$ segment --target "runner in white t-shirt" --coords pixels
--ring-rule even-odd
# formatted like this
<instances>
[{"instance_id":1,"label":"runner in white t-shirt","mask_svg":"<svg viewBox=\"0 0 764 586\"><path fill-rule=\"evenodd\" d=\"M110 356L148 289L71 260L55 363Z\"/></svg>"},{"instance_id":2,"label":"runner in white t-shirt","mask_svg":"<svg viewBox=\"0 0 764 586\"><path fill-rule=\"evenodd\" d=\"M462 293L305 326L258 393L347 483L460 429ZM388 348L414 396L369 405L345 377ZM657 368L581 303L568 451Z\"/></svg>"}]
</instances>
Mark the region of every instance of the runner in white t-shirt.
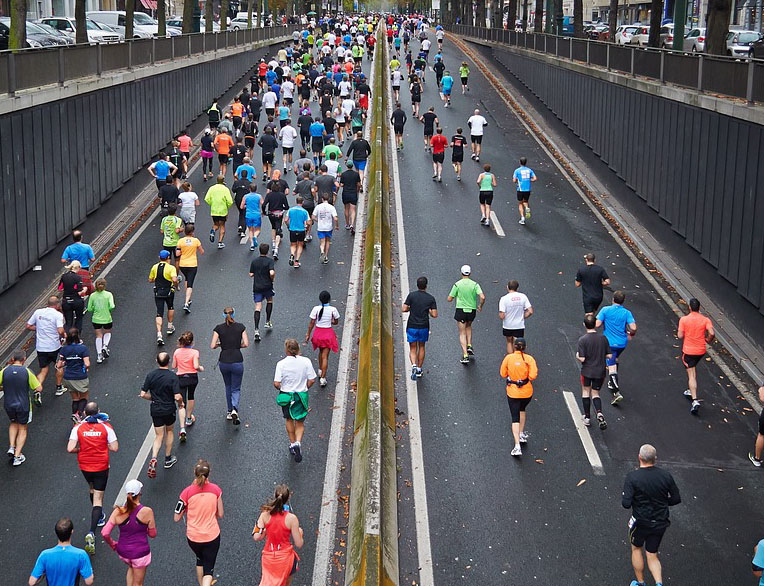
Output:
<instances>
[{"instance_id":1,"label":"runner in white t-shirt","mask_svg":"<svg viewBox=\"0 0 764 586\"><path fill-rule=\"evenodd\" d=\"M40 386L34 397L35 404L41 404L41 394L43 384L49 372L50 365L56 363L61 345L61 340L65 338L64 317L60 309L60 299L56 296L51 296L48 300L47 308L36 309L27 323L26 329L36 332L36 347L38 363L40 370L37 376ZM61 395L66 390L63 386L63 369L57 370L55 371L56 385L56 394Z\"/></svg>"},{"instance_id":2,"label":"runner in white t-shirt","mask_svg":"<svg viewBox=\"0 0 764 586\"><path fill-rule=\"evenodd\" d=\"M291 120L287 119L286 124L279 132L279 138L281 142L283 157L283 172L286 177L288 171L292 166L294 144L298 136L296 129L291 124Z\"/></svg>"},{"instance_id":3,"label":"runner in white t-shirt","mask_svg":"<svg viewBox=\"0 0 764 586\"><path fill-rule=\"evenodd\" d=\"M484 129L488 124L487 120L481 115L479 109L474 109L474 115L468 119L468 125L470 129L472 159L478 162L481 151L482 140L484 133Z\"/></svg>"},{"instance_id":4,"label":"runner in white t-shirt","mask_svg":"<svg viewBox=\"0 0 764 586\"><path fill-rule=\"evenodd\" d=\"M331 243L332 231L338 227L338 215L334 206L329 203L330 196L327 192L322 195L322 202L314 208L312 217L316 222L319 241L320 256L319 259L322 264L328 264L329 260L328 255Z\"/></svg>"},{"instance_id":5,"label":"runner in white t-shirt","mask_svg":"<svg viewBox=\"0 0 764 586\"><path fill-rule=\"evenodd\" d=\"M299 342L294 339L286 339L285 344L286 357L278 362L276 366L273 385L282 393L292 394L301 393L307 393L308 389L315 383L316 374L310 359L300 356L300 349ZM304 433L304 415L299 419L293 419L290 405L282 406L282 411L285 421L286 430L290 443L289 451L294 457L296 463L302 461L301 444ZM293 401L299 400L297 396L293 396ZM305 412L308 404L304 404Z\"/></svg>"},{"instance_id":6,"label":"runner in white t-shirt","mask_svg":"<svg viewBox=\"0 0 764 586\"><path fill-rule=\"evenodd\" d=\"M503 330L503 334L506 338L507 344L507 354L511 354L514 350L514 342L515 338L524 337L525 319L529 318L533 313L533 309L528 298L525 294L518 292L519 284L517 280L510 280L507 285L507 294L500 298L498 306L499 308L499 316L502 321Z\"/></svg>"},{"instance_id":7,"label":"runner in white t-shirt","mask_svg":"<svg viewBox=\"0 0 764 586\"><path fill-rule=\"evenodd\" d=\"M327 383L328 363L330 351L338 352L339 348L336 334L333 328L339 322L340 314L334 306L330 305L331 297L330 292L323 290L319 295L320 305L314 306L309 315L310 319L305 340L305 344L310 340L313 331L312 343L313 349L319 351L319 368L318 373L320 386L325 387Z\"/></svg>"}]
</instances>

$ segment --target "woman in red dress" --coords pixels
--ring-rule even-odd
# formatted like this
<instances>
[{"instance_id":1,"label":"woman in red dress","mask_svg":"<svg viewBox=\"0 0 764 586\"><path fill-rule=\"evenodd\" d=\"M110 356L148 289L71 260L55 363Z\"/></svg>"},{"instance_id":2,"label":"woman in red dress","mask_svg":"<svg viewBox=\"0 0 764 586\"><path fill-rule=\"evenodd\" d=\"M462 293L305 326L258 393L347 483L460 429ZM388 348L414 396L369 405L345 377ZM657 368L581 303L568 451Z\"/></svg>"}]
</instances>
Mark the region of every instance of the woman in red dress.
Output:
<instances>
[{"instance_id":1,"label":"woman in red dress","mask_svg":"<svg viewBox=\"0 0 764 586\"><path fill-rule=\"evenodd\" d=\"M278 485L275 490L274 498L261 507L261 513L253 530L253 540L258 541L265 540L265 546L262 555L262 577L259 586L290 586L294 575L299 569L299 557L293 547L301 548L303 544L303 531L296 516L288 504L290 493L288 486L284 485Z\"/></svg>"}]
</instances>

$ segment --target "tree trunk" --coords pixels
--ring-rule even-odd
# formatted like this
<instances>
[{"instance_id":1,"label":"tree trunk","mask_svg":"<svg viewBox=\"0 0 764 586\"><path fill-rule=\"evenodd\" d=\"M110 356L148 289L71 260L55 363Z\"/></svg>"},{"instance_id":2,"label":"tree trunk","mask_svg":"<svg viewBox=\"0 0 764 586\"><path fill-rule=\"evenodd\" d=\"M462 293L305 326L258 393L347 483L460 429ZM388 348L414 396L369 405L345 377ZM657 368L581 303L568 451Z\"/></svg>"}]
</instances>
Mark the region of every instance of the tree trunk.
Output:
<instances>
[{"instance_id":1,"label":"tree trunk","mask_svg":"<svg viewBox=\"0 0 764 586\"><path fill-rule=\"evenodd\" d=\"M573 7L574 12L573 17L573 34L575 38L584 38L583 22L584 18L583 11L583 0L574 0Z\"/></svg>"},{"instance_id":2,"label":"tree trunk","mask_svg":"<svg viewBox=\"0 0 764 586\"><path fill-rule=\"evenodd\" d=\"M220 28L221 32L227 30L228 26L227 22L228 18L229 0L220 0Z\"/></svg>"},{"instance_id":3,"label":"tree trunk","mask_svg":"<svg viewBox=\"0 0 764 586\"><path fill-rule=\"evenodd\" d=\"M75 40L77 44L88 43L87 27L85 14L86 10L85 0L75 0L75 27L76 31L75 36Z\"/></svg>"},{"instance_id":4,"label":"tree trunk","mask_svg":"<svg viewBox=\"0 0 764 586\"><path fill-rule=\"evenodd\" d=\"M544 6L544 0L536 0L535 4L534 25L534 33L541 33L542 31L543 20ZM552 18L552 15L547 15L548 20Z\"/></svg>"},{"instance_id":5,"label":"tree trunk","mask_svg":"<svg viewBox=\"0 0 764 586\"><path fill-rule=\"evenodd\" d=\"M660 32L663 10L663 0L652 0L651 4L650 27L650 31L648 41L648 46L653 47L659 47L660 43Z\"/></svg>"},{"instance_id":6,"label":"tree trunk","mask_svg":"<svg viewBox=\"0 0 764 586\"><path fill-rule=\"evenodd\" d=\"M183 11L182 30L183 34L189 34L193 32L193 14L196 2L193 0L183 0Z\"/></svg>"},{"instance_id":7,"label":"tree trunk","mask_svg":"<svg viewBox=\"0 0 764 586\"><path fill-rule=\"evenodd\" d=\"M482 28L486 27L485 10L485 0L476 0L475 13L475 26Z\"/></svg>"},{"instance_id":8,"label":"tree trunk","mask_svg":"<svg viewBox=\"0 0 764 586\"><path fill-rule=\"evenodd\" d=\"M253 21L252 23L253 15L254 0L249 0L248 4L247 17L247 27L251 29L252 27L253 29Z\"/></svg>"},{"instance_id":9,"label":"tree trunk","mask_svg":"<svg viewBox=\"0 0 764 586\"><path fill-rule=\"evenodd\" d=\"M494 28L503 29L503 5L502 0L492 0L493 24Z\"/></svg>"},{"instance_id":10,"label":"tree trunk","mask_svg":"<svg viewBox=\"0 0 764 586\"><path fill-rule=\"evenodd\" d=\"M523 32L526 33L528 29L528 19L529 13L528 4L528 0L523 0L522 26Z\"/></svg>"},{"instance_id":11,"label":"tree trunk","mask_svg":"<svg viewBox=\"0 0 764 586\"><path fill-rule=\"evenodd\" d=\"M26 30L27 0L11 0L11 20L9 38L9 49L17 50L26 47Z\"/></svg>"},{"instance_id":12,"label":"tree trunk","mask_svg":"<svg viewBox=\"0 0 764 586\"><path fill-rule=\"evenodd\" d=\"M610 6L608 23L609 27L609 38L610 42L615 42L615 32L617 27L618 11L618 0L610 0Z\"/></svg>"},{"instance_id":13,"label":"tree trunk","mask_svg":"<svg viewBox=\"0 0 764 586\"><path fill-rule=\"evenodd\" d=\"M509 30L514 32L515 28L515 23L517 19L517 0L510 0L508 5L507 24Z\"/></svg>"},{"instance_id":14,"label":"tree trunk","mask_svg":"<svg viewBox=\"0 0 764 586\"><path fill-rule=\"evenodd\" d=\"M554 0L554 13L555 34L559 36L563 36L563 29L564 17L563 13L562 0Z\"/></svg>"},{"instance_id":15,"label":"tree trunk","mask_svg":"<svg viewBox=\"0 0 764 586\"><path fill-rule=\"evenodd\" d=\"M707 53L713 55L722 55L726 54L726 37L729 27L731 8L731 4L730 0L709 0L705 48Z\"/></svg>"},{"instance_id":16,"label":"tree trunk","mask_svg":"<svg viewBox=\"0 0 764 586\"><path fill-rule=\"evenodd\" d=\"M213 16L213 5L212 0L205 0L204 18L205 20L205 32L213 32L213 23L214 25Z\"/></svg>"},{"instance_id":17,"label":"tree trunk","mask_svg":"<svg viewBox=\"0 0 764 586\"><path fill-rule=\"evenodd\" d=\"M167 35L166 24L166 5L165 0L157 0L157 8L158 32L158 37L164 37Z\"/></svg>"},{"instance_id":18,"label":"tree trunk","mask_svg":"<svg viewBox=\"0 0 764 586\"><path fill-rule=\"evenodd\" d=\"M124 36L126 40L132 39L134 36L134 22L135 0L125 0L125 32Z\"/></svg>"}]
</instances>

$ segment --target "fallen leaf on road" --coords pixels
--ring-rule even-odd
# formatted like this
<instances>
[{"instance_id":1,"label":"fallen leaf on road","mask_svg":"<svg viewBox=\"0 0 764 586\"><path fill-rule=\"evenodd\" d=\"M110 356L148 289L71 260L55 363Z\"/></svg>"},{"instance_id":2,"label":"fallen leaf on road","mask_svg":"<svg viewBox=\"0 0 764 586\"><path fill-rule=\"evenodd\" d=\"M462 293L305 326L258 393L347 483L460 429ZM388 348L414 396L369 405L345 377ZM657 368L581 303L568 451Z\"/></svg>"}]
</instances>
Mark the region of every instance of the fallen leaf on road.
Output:
<instances>
[{"instance_id":1,"label":"fallen leaf on road","mask_svg":"<svg viewBox=\"0 0 764 586\"><path fill-rule=\"evenodd\" d=\"M536 459L535 462L541 464L545 463L544 462L544 460L542 459Z\"/></svg>"},{"instance_id":2,"label":"fallen leaf on road","mask_svg":"<svg viewBox=\"0 0 764 586\"><path fill-rule=\"evenodd\" d=\"M586 479L581 479L577 484L576 486L579 487L585 483L586 483Z\"/></svg>"}]
</instances>

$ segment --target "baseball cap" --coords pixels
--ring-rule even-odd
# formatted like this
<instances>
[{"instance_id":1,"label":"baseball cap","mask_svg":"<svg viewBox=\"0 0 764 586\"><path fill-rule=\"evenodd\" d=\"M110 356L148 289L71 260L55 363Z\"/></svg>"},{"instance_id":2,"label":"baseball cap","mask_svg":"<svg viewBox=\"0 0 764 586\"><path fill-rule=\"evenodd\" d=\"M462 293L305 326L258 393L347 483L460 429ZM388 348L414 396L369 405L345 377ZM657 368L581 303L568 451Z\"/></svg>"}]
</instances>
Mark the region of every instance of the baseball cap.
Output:
<instances>
[{"instance_id":1,"label":"baseball cap","mask_svg":"<svg viewBox=\"0 0 764 586\"><path fill-rule=\"evenodd\" d=\"M125 487L125 493L135 495L141 494L142 489L143 485L138 479L133 479L126 482Z\"/></svg>"},{"instance_id":2,"label":"baseball cap","mask_svg":"<svg viewBox=\"0 0 764 586\"><path fill-rule=\"evenodd\" d=\"M466 264L461 267L461 274L464 275L470 275L471 273L471 266Z\"/></svg>"},{"instance_id":3,"label":"baseball cap","mask_svg":"<svg viewBox=\"0 0 764 586\"><path fill-rule=\"evenodd\" d=\"M159 253L159 258L162 259L169 259L170 257L170 252L166 250L161 250Z\"/></svg>"}]
</instances>

